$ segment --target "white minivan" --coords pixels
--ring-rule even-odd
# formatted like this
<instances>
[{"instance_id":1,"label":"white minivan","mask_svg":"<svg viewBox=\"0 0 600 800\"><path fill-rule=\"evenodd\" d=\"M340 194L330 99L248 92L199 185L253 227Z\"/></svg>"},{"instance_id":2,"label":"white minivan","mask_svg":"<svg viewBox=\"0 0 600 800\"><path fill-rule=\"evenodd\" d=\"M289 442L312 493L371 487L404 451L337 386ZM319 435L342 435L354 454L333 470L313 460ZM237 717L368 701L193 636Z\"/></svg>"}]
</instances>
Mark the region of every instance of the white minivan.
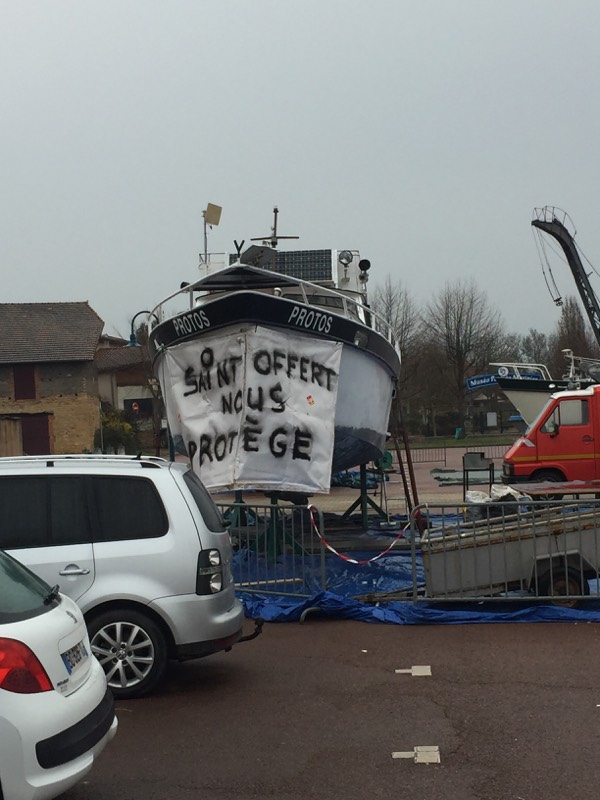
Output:
<instances>
[{"instance_id":1,"label":"white minivan","mask_svg":"<svg viewBox=\"0 0 600 800\"><path fill-rule=\"evenodd\" d=\"M254 637L261 629L242 637L244 614L241 602L236 598L231 569L231 541L222 517L206 489L187 464L151 457L85 455L0 458L0 546L77 603L85 615L93 652L103 666L112 693L119 698L137 697L151 692L163 676L168 659L187 660L230 649L235 643Z\"/></svg>"}]
</instances>

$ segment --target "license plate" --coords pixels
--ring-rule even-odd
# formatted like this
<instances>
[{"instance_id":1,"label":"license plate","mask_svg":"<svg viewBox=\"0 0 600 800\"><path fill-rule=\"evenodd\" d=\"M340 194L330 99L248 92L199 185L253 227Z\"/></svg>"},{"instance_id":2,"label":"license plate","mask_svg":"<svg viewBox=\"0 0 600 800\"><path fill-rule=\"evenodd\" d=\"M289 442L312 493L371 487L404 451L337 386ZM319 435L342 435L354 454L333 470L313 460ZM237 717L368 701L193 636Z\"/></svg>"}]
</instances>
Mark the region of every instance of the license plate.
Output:
<instances>
[{"instance_id":1,"label":"license plate","mask_svg":"<svg viewBox=\"0 0 600 800\"><path fill-rule=\"evenodd\" d=\"M88 653L83 641L61 654L64 663L69 674L72 674L88 657Z\"/></svg>"}]
</instances>

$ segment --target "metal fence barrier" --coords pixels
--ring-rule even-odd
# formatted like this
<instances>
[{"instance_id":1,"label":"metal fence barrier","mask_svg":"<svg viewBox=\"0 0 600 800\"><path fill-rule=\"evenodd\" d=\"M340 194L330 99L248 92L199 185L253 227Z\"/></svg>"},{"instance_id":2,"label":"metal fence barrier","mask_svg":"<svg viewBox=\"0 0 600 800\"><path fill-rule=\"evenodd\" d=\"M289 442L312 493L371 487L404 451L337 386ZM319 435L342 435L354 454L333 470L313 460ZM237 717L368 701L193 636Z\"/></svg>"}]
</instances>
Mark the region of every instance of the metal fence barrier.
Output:
<instances>
[{"instance_id":1,"label":"metal fence barrier","mask_svg":"<svg viewBox=\"0 0 600 800\"><path fill-rule=\"evenodd\" d=\"M423 463L436 462L446 464L446 447L429 447L427 448L411 448L410 452L411 460L415 463Z\"/></svg>"},{"instance_id":2,"label":"metal fence barrier","mask_svg":"<svg viewBox=\"0 0 600 800\"><path fill-rule=\"evenodd\" d=\"M368 594L368 603L403 599L415 603L430 602L456 603L493 601L547 602L571 607L586 599L600 599L600 500L562 501L520 499L495 502L419 505L410 514L410 527L399 546L390 552L408 560L406 576L398 590ZM241 502L219 506L229 523L233 547L232 569L237 588L241 592L294 596L300 598L311 597L328 588L328 572L337 556L327 556L324 543L318 532L327 537L322 513L313 507L278 504L250 504Z\"/></svg>"},{"instance_id":3,"label":"metal fence barrier","mask_svg":"<svg viewBox=\"0 0 600 800\"><path fill-rule=\"evenodd\" d=\"M264 505L236 502L229 505L217 504L228 524L233 547L232 570L237 589L244 592L309 597L326 588L327 580L324 549L315 527L324 531L322 512L312 506L275 503Z\"/></svg>"},{"instance_id":4,"label":"metal fence barrier","mask_svg":"<svg viewBox=\"0 0 600 800\"><path fill-rule=\"evenodd\" d=\"M416 508L411 515L411 530L413 573L412 599L416 602L426 600L461 601L494 598L498 600L540 599L571 607L584 598L600 598L600 501L525 501L472 504L453 507L428 505ZM421 581L416 580L418 564L422 564Z\"/></svg>"},{"instance_id":5,"label":"metal fence barrier","mask_svg":"<svg viewBox=\"0 0 600 800\"><path fill-rule=\"evenodd\" d=\"M511 444L496 444L497 445L470 446L465 448L466 453L479 452L483 452L485 459L502 459L509 448Z\"/></svg>"},{"instance_id":6,"label":"metal fence barrier","mask_svg":"<svg viewBox=\"0 0 600 800\"><path fill-rule=\"evenodd\" d=\"M445 446L434 447L411 447L410 452L411 460L415 463L425 463L436 462L446 465L448 458L448 450L470 453L473 452L482 452L487 459L502 459L504 455L509 448L510 444L495 444L493 445L476 445L457 448L449 448ZM398 457L393 453L394 461Z\"/></svg>"}]
</instances>

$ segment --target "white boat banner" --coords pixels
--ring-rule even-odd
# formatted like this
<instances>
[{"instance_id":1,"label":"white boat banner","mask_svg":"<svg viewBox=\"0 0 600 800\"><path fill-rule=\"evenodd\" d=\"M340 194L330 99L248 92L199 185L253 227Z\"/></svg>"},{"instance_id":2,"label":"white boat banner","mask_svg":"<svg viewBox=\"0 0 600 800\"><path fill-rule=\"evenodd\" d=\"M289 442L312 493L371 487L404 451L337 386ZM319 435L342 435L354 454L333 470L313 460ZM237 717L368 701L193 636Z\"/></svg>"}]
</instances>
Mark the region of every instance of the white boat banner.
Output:
<instances>
[{"instance_id":1,"label":"white boat banner","mask_svg":"<svg viewBox=\"0 0 600 800\"><path fill-rule=\"evenodd\" d=\"M165 349L160 356L159 376L170 430L176 449L187 452L194 470L209 490L254 489L308 493L329 493L330 483L341 344L257 327L234 334L206 336Z\"/></svg>"}]
</instances>

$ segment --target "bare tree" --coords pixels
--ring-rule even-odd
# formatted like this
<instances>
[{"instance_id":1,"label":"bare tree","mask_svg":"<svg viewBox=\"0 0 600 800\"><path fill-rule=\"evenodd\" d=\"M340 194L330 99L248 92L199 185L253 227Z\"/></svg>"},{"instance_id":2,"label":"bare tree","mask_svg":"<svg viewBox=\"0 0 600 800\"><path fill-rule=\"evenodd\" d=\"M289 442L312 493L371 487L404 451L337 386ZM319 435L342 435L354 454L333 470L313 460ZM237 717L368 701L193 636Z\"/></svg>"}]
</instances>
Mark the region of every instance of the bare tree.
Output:
<instances>
[{"instance_id":1,"label":"bare tree","mask_svg":"<svg viewBox=\"0 0 600 800\"><path fill-rule=\"evenodd\" d=\"M373 295L372 308L378 313L391 325L400 348L401 352L409 352L413 346L418 334L418 327L420 316L414 300L400 281L393 283L388 274L383 285L376 287Z\"/></svg>"},{"instance_id":2,"label":"bare tree","mask_svg":"<svg viewBox=\"0 0 600 800\"><path fill-rule=\"evenodd\" d=\"M557 327L558 343L559 347L572 349L577 355L590 356L597 348L597 344L588 324L584 317L576 297L570 296L565 298L562 308L561 316Z\"/></svg>"},{"instance_id":3,"label":"bare tree","mask_svg":"<svg viewBox=\"0 0 600 800\"><path fill-rule=\"evenodd\" d=\"M553 333L549 338L550 350L548 361L548 365L552 374L558 376L567 372L568 366L565 360L564 350L570 350L577 356L596 358L600 358L600 345L596 340L589 324L584 317L577 299L573 295L564 299L560 318Z\"/></svg>"},{"instance_id":4,"label":"bare tree","mask_svg":"<svg viewBox=\"0 0 600 800\"><path fill-rule=\"evenodd\" d=\"M415 377L413 390L415 397L406 402L406 412L405 417L410 420L411 429L421 431L427 435L438 436L438 417L454 411L454 404L447 390L448 382L450 378L447 359L443 350L439 345L423 335L417 351L418 371Z\"/></svg>"},{"instance_id":5,"label":"bare tree","mask_svg":"<svg viewBox=\"0 0 600 800\"><path fill-rule=\"evenodd\" d=\"M482 339L479 363L481 368L487 369L486 364L490 364L494 362L519 362L522 358L522 336L518 334L496 331L490 336Z\"/></svg>"},{"instance_id":6,"label":"bare tree","mask_svg":"<svg viewBox=\"0 0 600 800\"><path fill-rule=\"evenodd\" d=\"M418 360L415 355L418 349L420 330L420 313L413 299L406 288L400 282L392 283L391 277L387 276L383 285L376 288L373 294L372 307L379 314L391 325L401 357L401 370L399 382L399 394L401 398L409 397L415 393L414 380L415 373L418 368Z\"/></svg>"},{"instance_id":7,"label":"bare tree","mask_svg":"<svg viewBox=\"0 0 600 800\"><path fill-rule=\"evenodd\" d=\"M550 345L549 338L546 334L530 328L528 334L522 338L522 347L523 359L528 363L544 364L547 365L550 360Z\"/></svg>"},{"instance_id":8,"label":"bare tree","mask_svg":"<svg viewBox=\"0 0 600 800\"><path fill-rule=\"evenodd\" d=\"M452 400L460 422L464 423L466 387L466 378L487 368L493 353L497 352L497 343L506 335L500 314L489 305L486 294L479 289L472 279L447 283L433 300L427 305L424 324L426 337L442 351L446 360L448 372L447 390Z\"/></svg>"}]
</instances>

